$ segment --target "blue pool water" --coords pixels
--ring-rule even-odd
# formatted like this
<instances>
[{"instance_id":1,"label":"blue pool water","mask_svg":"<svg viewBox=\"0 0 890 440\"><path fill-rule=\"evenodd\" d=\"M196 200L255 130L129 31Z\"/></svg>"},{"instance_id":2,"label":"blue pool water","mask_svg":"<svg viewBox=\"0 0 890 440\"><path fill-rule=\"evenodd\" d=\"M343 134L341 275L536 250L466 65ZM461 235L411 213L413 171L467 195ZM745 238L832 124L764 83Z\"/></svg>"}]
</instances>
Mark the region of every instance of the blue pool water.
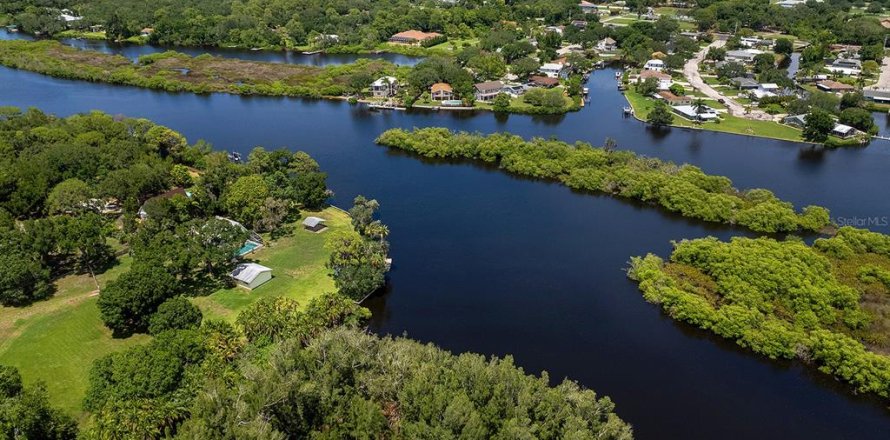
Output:
<instances>
[{"instance_id":1,"label":"blue pool water","mask_svg":"<svg viewBox=\"0 0 890 440\"><path fill-rule=\"evenodd\" d=\"M238 256L243 256L257 249L261 244L249 240L238 250Z\"/></svg>"}]
</instances>

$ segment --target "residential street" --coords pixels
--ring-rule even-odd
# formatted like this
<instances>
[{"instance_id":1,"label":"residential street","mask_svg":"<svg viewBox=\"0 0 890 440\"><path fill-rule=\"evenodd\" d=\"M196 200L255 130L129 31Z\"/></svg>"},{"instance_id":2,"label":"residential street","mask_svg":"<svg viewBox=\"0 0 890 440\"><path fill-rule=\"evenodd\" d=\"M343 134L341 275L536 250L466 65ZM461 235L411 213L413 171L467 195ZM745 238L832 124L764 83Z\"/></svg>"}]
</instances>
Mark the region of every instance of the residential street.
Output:
<instances>
[{"instance_id":1,"label":"residential street","mask_svg":"<svg viewBox=\"0 0 890 440\"><path fill-rule=\"evenodd\" d=\"M890 89L890 57L885 57L882 61L881 70L879 78L877 83L867 88L877 90L885 90Z\"/></svg>"},{"instance_id":2,"label":"residential street","mask_svg":"<svg viewBox=\"0 0 890 440\"><path fill-rule=\"evenodd\" d=\"M704 59L709 49L713 47L718 48L722 47L726 44L726 40L718 39L713 42L698 53L684 65L683 72L684 76L691 86L700 91L711 99L718 100L723 100L729 114L735 116L757 120L772 120L772 116L762 111L753 108L750 113L746 113L744 106L732 99L723 95L704 81L699 72L699 65Z\"/></svg>"}]
</instances>

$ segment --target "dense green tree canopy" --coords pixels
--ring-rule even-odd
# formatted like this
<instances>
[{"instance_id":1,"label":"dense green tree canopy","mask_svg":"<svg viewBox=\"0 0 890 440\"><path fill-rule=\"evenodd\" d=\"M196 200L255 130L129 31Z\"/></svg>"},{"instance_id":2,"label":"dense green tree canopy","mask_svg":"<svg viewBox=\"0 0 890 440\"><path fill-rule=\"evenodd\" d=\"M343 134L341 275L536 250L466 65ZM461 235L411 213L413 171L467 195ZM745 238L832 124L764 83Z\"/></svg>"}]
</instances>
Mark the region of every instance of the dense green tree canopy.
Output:
<instances>
[{"instance_id":1,"label":"dense green tree canopy","mask_svg":"<svg viewBox=\"0 0 890 440\"><path fill-rule=\"evenodd\" d=\"M713 332L771 358L795 358L814 363L823 371L837 376L851 383L858 390L890 398L890 358L887 354L890 343L890 326L886 319L890 301L890 236L844 226L835 237L819 239L811 247L796 239L777 241L771 238L734 238L726 243L713 238L677 242L669 263L654 255L632 259L629 276L638 281L646 299L661 305L670 316Z\"/></svg>"},{"instance_id":2,"label":"dense green tree canopy","mask_svg":"<svg viewBox=\"0 0 890 440\"><path fill-rule=\"evenodd\" d=\"M789 203L778 200L769 190L737 191L726 177L706 174L694 166L673 164L639 156L627 151L609 151L581 143L572 145L555 140L534 139L527 141L517 136L506 134L484 135L452 132L442 128L425 128L412 131L393 129L386 131L377 139L378 143L433 158L459 158L477 160L494 164L509 172L528 177L560 181L573 189L608 193L652 203L685 216L709 221L736 224L761 232L791 232L803 227L809 230L820 230L828 225L828 216L797 214ZM818 212L828 212L820 208Z\"/></svg>"}]
</instances>

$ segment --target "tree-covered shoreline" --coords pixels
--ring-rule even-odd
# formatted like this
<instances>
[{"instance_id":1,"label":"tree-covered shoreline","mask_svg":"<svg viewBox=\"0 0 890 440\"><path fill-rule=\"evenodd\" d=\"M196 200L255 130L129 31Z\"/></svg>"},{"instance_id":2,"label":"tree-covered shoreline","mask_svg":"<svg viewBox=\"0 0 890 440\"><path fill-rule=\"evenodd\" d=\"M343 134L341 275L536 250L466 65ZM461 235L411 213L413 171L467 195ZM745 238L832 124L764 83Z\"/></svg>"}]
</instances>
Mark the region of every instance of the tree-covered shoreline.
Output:
<instances>
[{"instance_id":1,"label":"tree-covered shoreline","mask_svg":"<svg viewBox=\"0 0 890 440\"><path fill-rule=\"evenodd\" d=\"M350 80L357 75L369 76L394 74L398 67L385 61L363 59L347 65L323 67L255 62L204 55L193 57L172 51L144 56L135 64L122 56L75 49L51 40L33 41L0 41L0 65L26 70L61 78L126 85L177 92L208 93L225 93L245 95L288 96L310 98L337 97L357 90Z\"/></svg>"},{"instance_id":2,"label":"tree-covered shoreline","mask_svg":"<svg viewBox=\"0 0 890 440\"><path fill-rule=\"evenodd\" d=\"M736 237L725 243L713 238L679 241L668 261L652 254L631 259L628 276L638 282L645 300L661 306L670 317L709 331L772 359L795 359L816 365L819 370L849 383L856 391L890 398L890 255L890 236L844 226L835 237L819 239L811 247L797 240L776 241L770 238L755 239Z\"/></svg>"},{"instance_id":3,"label":"tree-covered shoreline","mask_svg":"<svg viewBox=\"0 0 890 440\"><path fill-rule=\"evenodd\" d=\"M422 128L411 131L391 129L377 137L377 144L399 149L430 158L440 158L474 160L492 164L517 175L560 182L575 190L600 192L654 204L687 217L706 221L743 226L757 232L771 233L804 231L819 232L830 225L829 212L823 207L807 206L798 214L790 203L780 200L770 191L763 189L737 190L727 177L704 174L697 166L679 165L637 155L631 152L615 150L614 146L596 148L584 143L568 144L564 142L537 138L527 141L518 136L502 133L487 135L454 132L443 128Z\"/></svg>"}]
</instances>

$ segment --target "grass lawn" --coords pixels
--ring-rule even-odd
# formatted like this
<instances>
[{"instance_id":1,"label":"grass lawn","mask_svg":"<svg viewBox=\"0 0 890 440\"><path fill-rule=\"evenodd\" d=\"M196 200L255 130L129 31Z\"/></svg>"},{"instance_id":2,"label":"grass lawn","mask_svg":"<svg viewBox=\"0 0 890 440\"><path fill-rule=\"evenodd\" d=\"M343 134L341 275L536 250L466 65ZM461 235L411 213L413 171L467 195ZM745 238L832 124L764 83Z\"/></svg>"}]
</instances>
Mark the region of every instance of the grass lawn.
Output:
<instances>
[{"instance_id":1,"label":"grass lawn","mask_svg":"<svg viewBox=\"0 0 890 440\"><path fill-rule=\"evenodd\" d=\"M91 40L106 40L106 35L105 31L94 32L78 30L72 30L69 29L54 35L55 38L77 38Z\"/></svg>"},{"instance_id":2,"label":"grass lawn","mask_svg":"<svg viewBox=\"0 0 890 440\"><path fill-rule=\"evenodd\" d=\"M450 39L442 43L426 48L432 52L452 52L459 51L465 47L478 46L479 42L479 38L472 38L470 39Z\"/></svg>"},{"instance_id":3,"label":"grass lawn","mask_svg":"<svg viewBox=\"0 0 890 440\"><path fill-rule=\"evenodd\" d=\"M608 18L603 20L603 23L611 24L616 25L628 25L633 23L639 21L635 16L620 16L613 18Z\"/></svg>"},{"instance_id":4,"label":"grass lawn","mask_svg":"<svg viewBox=\"0 0 890 440\"><path fill-rule=\"evenodd\" d=\"M702 124L697 124L684 118L674 115L673 126L692 128L729 133L763 137L800 142L801 138L801 131L789 126L769 121L756 121L723 114L720 123L711 122ZM632 90L628 90L624 94L633 108L637 117L644 120L655 104L654 100L646 98Z\"/></svg>"},{"instance_id":5,"label":"grass lawn","mask_svg":"<svg viewBox=\"0 0 890 440\"><path fill-rule=\"evenodd\" d=\"M314 215L327 220L328 228L320 233L316 233L303 229L299 224L291 236L281 238L245 258L274 269L272 280L252 291L241 288L224 289L205 297L193 298L194 303L200 307L206 318L233 321L239 312L260 298L284 296L298 300L302 305L322 293L336 291L333 281L328 275L326 265L330 253L324 247L325 238L333 231L342 230L351 230L351 221L346 213L336 208L330 207L320 212L303 212L304 216Z\"/></svg>"},{"instance_id":6,"label":"grass lawn","mask_svg":"<svg viewBox=\"0 0 890 440\"><path fill-rule=\"evenodd\" d=\"M85 416L80 407L88 385L88 372L93 361L108 354L148 341L150 336L138 335L125 339L114 339L101 320L97 304L97 286L89 275L70 275L56 280L57 293L51 298L22 308L0 307L0 364L16 366L28 384L39 380L45 382L52 403L83 421ZM320 233L314 233L299 227L292 236L280 238L247 258L273 268L273 280L251 292L238 288L218 291L209 296L194 299L207 317L233 320L239 311L263 296L289 296L305 304L310 299L324 292L334 291L334 284L325 267L329 253L324 247L325 236L336 230L351 230L351 223L347 213L335 208L328 208L318 213L303 213L325 218L330 228ZM102 287L130 268L133 259L125 254L116 266L96 277Z\"/></svg>"},{"instance_id":7,"label":"grass lawn","mask_svg":"<svg viewBox=\"0 0 890 440\"><path fill-rule=\"evenodd\" d=\"M113 339L110 332L101 321L97 307L96 286L90 275L70 275L56 281L57 293L51 299L39 302L23 308L0 307L0 364L16 366L28 384L39 380L45 382L52 402L74 416L83 417L80 407L87 387L87 375L93 361L105 355L146 341L149 336L141 335L125 339ZM129 256L123 256L118 265L98 276L99 283L103 286L129 268L132 261Z\"/></svg>"}]
</instances>

